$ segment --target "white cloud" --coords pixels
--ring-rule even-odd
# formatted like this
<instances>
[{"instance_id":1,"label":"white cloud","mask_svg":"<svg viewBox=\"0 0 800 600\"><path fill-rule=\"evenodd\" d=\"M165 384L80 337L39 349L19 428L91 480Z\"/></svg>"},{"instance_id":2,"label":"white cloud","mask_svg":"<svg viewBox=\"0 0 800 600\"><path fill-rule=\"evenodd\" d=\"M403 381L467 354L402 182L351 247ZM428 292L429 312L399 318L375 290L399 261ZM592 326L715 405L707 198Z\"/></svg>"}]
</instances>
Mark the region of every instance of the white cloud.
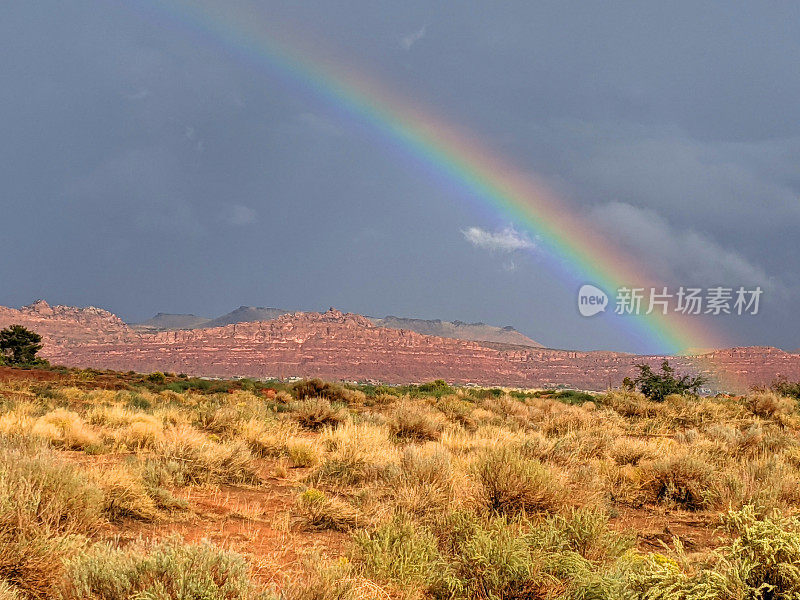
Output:
<instances>
[{"instance_id":1,"label":"white cloud","mask_svg":"<svg viewBox=\"0 0 800 600\"><path fill-rule=\"evenodd\" d=\"M254 223L257 219L257 215L256 211L249 207L238 204L234 204L229 207L229 211L226 219L229 224L237 226L242 226Z\"/></svg>"},{"instance_id":2,"label":"white cloud","mask_svg":"<svg viewBox=\"0 0 800 600\"><path fill-rule=\"evenodd\" d=\"M400 44L403 49L407 51L411 49L413 45L426 36L428 24L423 24L419 29L406 35L400 40Z\"/></svg>"},{"instance_id":3,"label":"white cloud","mask_svg":"<svg viewBox=\"0 0 800 600\"><path fill-rule=\"evenodd\" d=\"M534 248L535 244L526 237L518 232L512 227L508 227L499 231L491 232L478 227L470 227L461 231L466 240L476 247L489 250L509 253L514 251Z\"/></svg>"}]
</instances>

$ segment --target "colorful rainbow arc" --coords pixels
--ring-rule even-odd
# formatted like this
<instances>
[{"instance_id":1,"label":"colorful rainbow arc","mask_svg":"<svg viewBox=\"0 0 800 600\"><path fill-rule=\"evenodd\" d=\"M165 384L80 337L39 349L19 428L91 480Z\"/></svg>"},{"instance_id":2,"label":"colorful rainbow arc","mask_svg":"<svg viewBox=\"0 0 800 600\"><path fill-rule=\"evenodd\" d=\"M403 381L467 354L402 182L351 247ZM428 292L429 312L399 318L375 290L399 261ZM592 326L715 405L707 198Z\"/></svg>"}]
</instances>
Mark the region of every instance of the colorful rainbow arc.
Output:
<instances>
[{"instance_id":1,"label":"colorful rainbow arc","mask_svg":"<svg viewBox=\"0 0 800 600\"><path fill-rule=\"evenodd\" d=\"M290 46L263 27L263 15L230 5L212 7L204 1L164 0L160 2L145 0L139 6L155 16L162 16L207 38L249 63L289 77L326 101L368 125L430 169L456 183L492 210L535 236L539 245L559 259L560 268L569 281L592 283L612 292L622 286L663 287L643 266L611 245L571 209L566 202L555 197L546 187L444 121L425 111L340 63L300 50L295 42ZM617 319L630 324L634 337L646 340L661 353L677 353L690 348L717 348L726 346L718 332L679 313L654 313Z\"/></svg>"}]
</instances>

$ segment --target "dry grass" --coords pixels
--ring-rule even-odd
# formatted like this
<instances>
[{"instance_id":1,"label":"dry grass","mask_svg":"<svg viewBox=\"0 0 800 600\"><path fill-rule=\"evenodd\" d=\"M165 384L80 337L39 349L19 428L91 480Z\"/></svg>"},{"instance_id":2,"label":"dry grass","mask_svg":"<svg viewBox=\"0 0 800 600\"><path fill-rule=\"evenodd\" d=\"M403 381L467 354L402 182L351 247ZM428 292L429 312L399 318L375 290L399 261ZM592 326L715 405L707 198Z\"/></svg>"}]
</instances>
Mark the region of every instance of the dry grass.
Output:
<instances>
[{"instance_id":1,"label":"dry grass","mask_svg":"<svg viewBox=\"0 0 800 600\"><path fill-rule=\"evenodd\" d=\"M796 401L771 392L755 392L744 397L698 398L671 396L656 405L633 391L612 390L578 406L541 394L515 395L499 390L450 390L441 396L374 394L317 381L305 388L259 395L245 391L209 394L50 387L44 394L26 384L0 384L0 597L55 598L67 558L70 585L79 585L81 569L101 587L131 565L153 566L141 555L148 544L102 550L96 543L137 530L158 538L180 523L233 544L237 539L214 514L194 515L195 496L242 494L235 513L263 535L275 535L274 518L286 523L284 531L304 538L303 545L286 544L284 552L293 556L281 578L283 598L535 598L642 597L647 589L659 590L655 598L721 596L691 596L683 586L701 586L717 577L740 597L759 597L732 573L737 554L719 556L710 551L737 532L720 533L713 526L719 513L735 508L745 531L764 531L765 544L788 544L774 532L773 510L789 515L800 511L800 418ZM275 485L286 505L278 519L260 499L263 489ZM229 558L202 550L212 571ZM196 550L160 549L179 563ZM261 542L255 533L242 546L260 552ZM642 530L636 550L626 525ZM742 538L741 544L757 555L757 541ZM319 561L318 567L302 566L307 555ZM107 598L94 587L88 597ZM620 597L607 590L626 590Z\"/></svg>"},{"instance_id":2,"label":"dry grass","mask_svg":"<svg viewBox=\"0 0 800 600\"><path fill-rule=\"evenodd\" d=\"M318 430L325 426L337 426L348 420L348 412L343 408L333 406L330 401L324 398L310 398L296 403L293 407L296 419L304 427L313 430Z\"/></svg>"},{"instance_id":3,"label":"dry grass","mask_svg":"<svg viewBox=\"0 0 800 600\"><path fill-rule=\"evenodd\" d=\"M242 442L230 442L220 443L213 441L203 433L190 427L182 426L169 429L165 432L164 439L155 449L156 456L151 464L159 475L155 481L160 485L188 485L192 484L241 483L253 484L257 482L256 466L252 454Z\"/></svg>"},{"instance_id":4,"label":"dry grass","mask_svg":"<svg viewBox=\"0 0 800 600\"><path fill-rule=\"evenodd\" d=\"M87 425L77 413L63 409L56 409L44 415L36 420L31 431L32 435L46 440L51 443L69 449L79 449L83 450L99 447L101 443L100 436Z\"/></svg>"},{"instance_id":5,"label":"dry grass","mask_svg":"<svg viewBox=\"0 0 800 600\"><path fill-rule=\"evenodd\" d=\"M488 510L502 514L549 512L557 510L564 502L564 495L559 480L548 467L534 459L524 459L516 452L507 448L500 448L486 452L480 459L476 468L476 475L481 484L480 501Z\"/></svg>"},{"instance_id":6,"label":"dry grass","mask_svg":"<svg viewBox=\"0 0 800 600\"><path fill-rule=\"evenodd\" d=\"M428 409L423 405L404 402L397 405L389 419L388 423L391 433L401 440L410 441L438 440L444 427L444 419L441 414Z\"/></svg>"}]
</instances>

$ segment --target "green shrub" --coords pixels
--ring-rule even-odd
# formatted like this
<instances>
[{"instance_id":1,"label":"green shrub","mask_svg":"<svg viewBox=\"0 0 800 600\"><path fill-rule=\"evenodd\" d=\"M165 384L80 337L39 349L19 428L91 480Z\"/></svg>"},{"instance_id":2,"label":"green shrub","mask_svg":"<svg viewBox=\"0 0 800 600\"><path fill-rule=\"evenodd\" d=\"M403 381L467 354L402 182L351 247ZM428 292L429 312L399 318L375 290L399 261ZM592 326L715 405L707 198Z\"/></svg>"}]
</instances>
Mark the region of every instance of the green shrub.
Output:
<instances>
[{"instance_id":1,"label":"green shrub","mask_svg":"<svg viewBox=\"0 0 800 600\"><path fill-rule=\"evenodd\" d=\"M431 583L430 590L434 597L463 600L482 598L497 600L509 598L535 598L544 597L540 589L549 578L540 570L543 562L539 554L532 551L519 527L502 517L485 525L475 522L462 522L450 544L455 553L449 558L447 567L437 569L435 581Z\"/></svg>"},{"instance_id":2,"label":"green shrub","mask_svg":"<svg viewBox=\"0 0 800 600\"><path fill-rule=\"evenodd\" d=\"M566 515L550 515L541 525L534 527L528 537L531 546L550 553L574 552L583 558L594 562L614 560L632 547L635 540L630 536L618 534L608 529L608 516L599 510L590 508L574 509Z\"/></svg>"},{"instance_id":3,"label":"green shrub","mask_svg":"<svg viewBox=\"0 0 800 600\"><path fill-rule=\"evenodd\" d=\"M137 599L158 600L253 600L267 597L250 581L248 564L241 555L222 550L208 543L186 545L174 539L148 545L140 544L122 549L108 544L97 544L66 563L66 578L61 595L62 600L133 600Z\"/></svg>"},{"instance_id":4,"label":"green shrub","mask_svg":"<svg viewBox=\"0 0 800 600\"><path fill-rule=\"evenodd\" d=\"M438 398L444 395L455 393L455 389L450 386L445 380L439 379L431 382L421 384L416 388L420 394L433 396Z\"/></svg>"},{"instance_id":5,"label":"green shrub","mask_svg":"<svg viewBox=\"0 0 800 600\"><path fill-rule=\"evenodd\" d=\"M354 536L357 549L357 559L363 564L370 575L382 580L389 581L403 587L421 586L425 587L433 583L438 576L436 571L442 565L435 538L428 529L417 525L401 516L397 516L391 521L373 531L361 531Z\"/></svg>"},{"instance_id":6,"label":"green shrub","mask_svg":"<svg viewBox=\"0 0 800 600\"><path fill-rule=\"evenodd\" d=\"M687 392L696 393L700 387L708 381L704 376L675 375L675 369L670 366L668 360L663 360L661 367L661 372L656 374L646 362L635 366L640 372L632 382L625 382L625 386L632 385L636 387L649 399L658 402L663 402L669 394L682 394Z\"/></svg>"},{"instance_id":7,"label":"green shrub","mask_svg":"<svg viewBox=\"0 0 800 600\"><path fill-rule=\"evenodd\" d=\"M161 384L165 383L166 377L164 373L156 371L151 373L147 376L147 380L152 383Z\"/></svg>"},{"instance_id":8,"label":"green shrub","mask_svg":"<svg viewBox=\"0 0 800 600\"><path fill-rule=\"evenodd\" d=\"M800 598L800 520L796 517L783 517L777 513L758 519L756 509L752 506L746 506L742 510L729 512L723 519L725 527L730 534L736 536L731 544L722 550L723 560L719 570L728 572L728 579L747 589L747 597L783 600Z\"/></svg>"}]
</instances>

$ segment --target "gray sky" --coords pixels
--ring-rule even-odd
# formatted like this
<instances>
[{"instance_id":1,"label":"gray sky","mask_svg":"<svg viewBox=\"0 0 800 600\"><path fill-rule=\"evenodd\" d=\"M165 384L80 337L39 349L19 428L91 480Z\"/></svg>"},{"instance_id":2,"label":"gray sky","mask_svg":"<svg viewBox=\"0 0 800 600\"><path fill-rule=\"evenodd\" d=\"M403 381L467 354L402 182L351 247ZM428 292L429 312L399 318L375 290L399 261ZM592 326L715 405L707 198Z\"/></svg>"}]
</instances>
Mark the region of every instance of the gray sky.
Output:
<instances>
[{"instance_id":1,"label":"gray sky","mask_svg":"<svg viewBox=\"0 0 800 600\"><path fill-rule=\"evenodd\" d=\"M333 306L349 312L509 324L551 347L653 350L646 340L632 339L612 318L581 318L575 306L578 283L556 278L536 241L517 225L479 208L456 186L446 184L375 137L370 130L279 74L244 61L210 37L152 10L131 10L141 2L6 0L0 6L0 200L4 222L0 260L0 304L18 306L41 297L53 303L102 306L133 322L163 311L217 316L245 303L311 311ZM233 0L216 3L223 12L239 5L255 6L265 23L320 41L402 95L433 109L531 173L540 176L622 248L642 258L669 285L761 285L765 290L759 316L720 318L712 322L734 343L799 348L800 276L800 5L793 3L374 2L280 2Z\"/></svg>"}]
</instances>

